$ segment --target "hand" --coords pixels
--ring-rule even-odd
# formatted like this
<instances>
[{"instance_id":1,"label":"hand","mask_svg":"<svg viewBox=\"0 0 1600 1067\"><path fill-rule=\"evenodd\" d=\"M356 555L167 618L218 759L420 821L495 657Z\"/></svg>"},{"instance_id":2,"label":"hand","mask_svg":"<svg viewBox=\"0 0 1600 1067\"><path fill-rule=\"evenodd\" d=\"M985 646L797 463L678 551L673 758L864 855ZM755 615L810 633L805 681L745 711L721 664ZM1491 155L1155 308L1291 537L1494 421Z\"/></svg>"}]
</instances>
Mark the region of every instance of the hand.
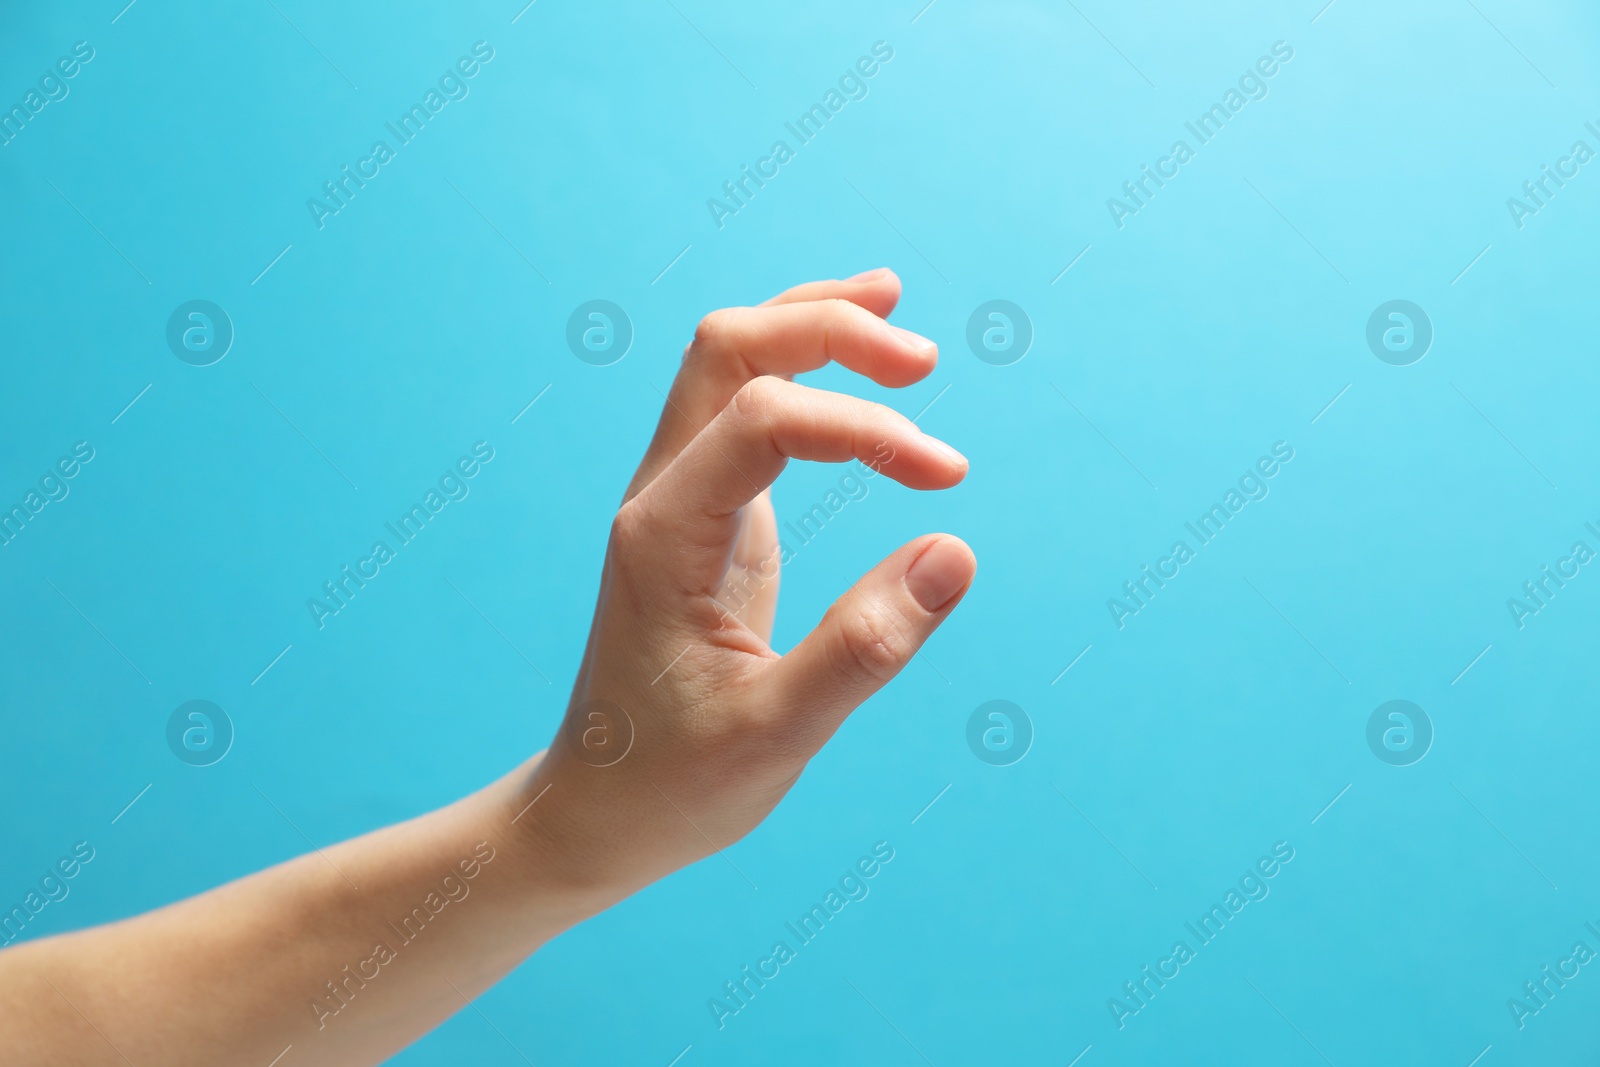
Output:
<instances>
[{"instance_id":1,"label":"hand","mask_svg":"<svg viewBox=\"0 0 1600 1067\"><path fill-rule=\"evenodd\" d=\"M931 533L906 544L856 582L797 647L780 657L769 645L777 595L778 539L768 488L791 458L829 462L860 460L913 489L943 489L960 482L968 468L965 458L886 406L793 384L791 376L835 362L893 388L926 378L938 361L935 343L884 321L899 300L900 280L885 268L849 279L799 285L758 307L723 309L703 318L685 355L652 442L613 524L595 618L565 719L550 749L521 787L536 833L573 885L596 895L595 910L742 838L768 814L850 712L894 677L953 609L972 581L976 559L960 539Z\"/></svg>"},{"instance_id":2,"label":"hand","mask_svg":"<svg viewBox=\"0 0 1600 1067\"><path fill-rule=\"evenodd\" d=\"M899 279L884 271L792 289L759 308L721 310L703 320L673 388L657 432L613 525L595 619L564 723L550 749L489 786L437 811L308 854L164 908L107 926L23 944L0 952L0 1022L9 1063L263 1063L290 1045L296 1064L372 1064L421 1036L564 930L637 889L742 837L771 810L848 713L900 671L971 583L976 561L961 540L929 534L901 548L856 583L798 646L781 658L768 645L776 599L777 529L766 491L791 457L832 462L859 460L916 489L948 488L964 476L967 461L886 407L793 384L788 377L834 360L887 386L903 386L924 378L937 362L934 344L884 322L899 297Z\"/></svg>"}]
</instances>

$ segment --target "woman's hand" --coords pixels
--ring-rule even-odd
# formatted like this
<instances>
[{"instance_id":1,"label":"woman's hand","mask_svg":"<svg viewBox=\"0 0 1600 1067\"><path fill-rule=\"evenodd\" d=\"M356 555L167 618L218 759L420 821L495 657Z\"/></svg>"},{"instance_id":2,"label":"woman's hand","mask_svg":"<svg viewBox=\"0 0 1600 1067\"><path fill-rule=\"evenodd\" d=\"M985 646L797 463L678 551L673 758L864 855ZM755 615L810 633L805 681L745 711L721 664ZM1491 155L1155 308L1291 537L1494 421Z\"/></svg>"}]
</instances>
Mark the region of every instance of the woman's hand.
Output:
<instances>
[{"instance_id":1,"label":"woman's hand","mask_svg":"<svg viewBox=\"0 0 1600 1067\"><path fill-rule=\"evenodd\" d=\"M565 720L551 748L480 791L437 811L300 857L158 910L105 926L18 945L0 952L0 1023L8 1064L226 1063L373 1064L419 1038L564 930L643 886L738 839L763 819L847 714L901 670L970 584L975 560L960 540L932 534L903 547L854 585L801 644L781 658L768 647L777 589L776 528L766 490L790 457L831 462L859 460L914 488L948 488L965 474L966 461L888 408L795 385L788 377L835 360L888 386L911 384L935 366L934 345L882 321L899 298L899 280L884 270L845 281L803 285L760 307L714 312L697 330L652 444L614 523L594 623Z\"/></svg>"},{"instance_id":2,"label":"woman's hand","mask_svg":"<svg viewBox=\"0 0 1600 1067\"><path fill-rule=\"evenodd\" d=\"M781 658L769 645L778 589L779 543L768 489L790 459L862 463L915 489L947 489L965 476L967 460L889 407L792 383L792 376L835 361L883 385L900 388L925 378L938 361L935 343L884 321L900 297L900 280L886 268L849 279L802 284L757 307L719 310L703 318L668 397L658 429L613 524L596 614L564 723L550 749L522 786L532 827L599 908L740 839L766 816L848 714L896 675L954 607L972 580L976 561L965 543L947 535L925 534L892 554L841 596L810 636Z\"/></svg>"}]
</instances>

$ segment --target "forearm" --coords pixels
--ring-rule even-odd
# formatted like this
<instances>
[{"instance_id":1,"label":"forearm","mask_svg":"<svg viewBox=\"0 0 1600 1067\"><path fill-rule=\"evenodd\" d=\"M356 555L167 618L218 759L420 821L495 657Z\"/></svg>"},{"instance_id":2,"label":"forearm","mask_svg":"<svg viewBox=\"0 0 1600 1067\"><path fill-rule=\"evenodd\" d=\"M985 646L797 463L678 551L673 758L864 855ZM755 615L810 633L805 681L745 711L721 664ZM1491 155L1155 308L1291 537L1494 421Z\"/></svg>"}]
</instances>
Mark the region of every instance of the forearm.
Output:
<instances>
[{"instance_id":1,"label":"forearm","mask_svg":"<svg viewBox=\"0 0 1600 1067\"><path fill-rule=\"evenodd\" d=\"M976 559L958 538L929 533L902 546L860 577L798 645L781 657L770 645L782 544L767 488L791 459L858 462L913 489L951 488L968 470L965 458L890 408L794 384L791 377L834 359L886 386L909 385L932 372L938 353L932 341L886 323L901 291L893 272L877 269L846 280L802 284L755 308L725 309L701 320L644 461L612 526L594 623L566 714L550 749L484 790L429 815L305 856L145 916L0 952L0 1037L11 1064L276 1064L292 1046L285 1064L373 1064L427 1033L557 934L657 879L735 843L763 820L846 716L898 673L949 614L972 582Z\"/></svg>"},{"instance_id":2,"label":"forearm","mask_svg":"<svg viewBox=\"0 0 1600 1067\"><path fill-rule=\"evenodd\" d=\"M18 1063L161 1063L165 1064L268 1063L292 1043L294 1064L375 1063L425 1034L562 930L611 903L608 895L572 883L538 804L526 807L542 788L536 758L495 784L441 810L298 858L160 910L112 925L22 945L0 953L0 1030Z\"/></svg>"}]
</instances>

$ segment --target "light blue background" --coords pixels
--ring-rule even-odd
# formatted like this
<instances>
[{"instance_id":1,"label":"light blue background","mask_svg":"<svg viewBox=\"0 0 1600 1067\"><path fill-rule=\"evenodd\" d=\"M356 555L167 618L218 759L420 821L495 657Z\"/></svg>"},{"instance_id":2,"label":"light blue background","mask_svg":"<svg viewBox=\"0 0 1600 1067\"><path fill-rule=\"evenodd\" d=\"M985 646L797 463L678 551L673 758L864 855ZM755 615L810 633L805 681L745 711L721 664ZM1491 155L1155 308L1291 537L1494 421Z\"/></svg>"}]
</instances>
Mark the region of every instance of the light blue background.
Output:
<instances>
[{"instance_id":1,"label":"light blue background","mask_svg":"<svg viewBox=\"0 0 1600 1067\"><path fill-rule=\"evenodd\" d=\"M832 369L813 377L914 413L973 460L965 485L933 496L875 481L786 572L777 646L791 646L851 579L920 531L958 532L981 560L973 592L905 674L852 718L770 820L728 855L696 865L560 939L395 1063L728 1063L1214 1063L1577 1063L1599 1036L1600 978L1587 968L1519 1032L1505 1003L1600 920L1599 797L1593 783L1598 578L1589 567L1519 632L1505 603L1598 520L1594 257L1600 177L1590 165L1519 231L1504 203L1598 121L1595 12L1577 2L1231 3L1184 11L1151 2L804 4L502 2L208 5L116 0L0 12L0 100L7 108L80 39L97 55L0 156L1 498L9 508L80 438L98 455L0 556L1 898L14 899L82 838L99 853L28 937L108 921L206 889L307 849L337 841L456 799L545 745L558 719L589 622L607 527L698 316L806 281L891 264L906 282L896 321L938 339L943 361L928 382L892 394ZM497 459L321 633L304 604L479 439ZM897 858L722 1032L705 1004L879 839ZM1121 632L1104 603L1280 439L1295 460ZM1119 1032L1106 1004L1280 839L1297 850L1270 889ZM416 140L319 232L304 203L481 39L496 55ZM896 51L869 87L720 231L704 204L881 39ZM1105 204L1280 39L1295 58L1120 231ZM196 697L225 707L238 738L215 767L185 767L165 747L166 716ZM625 306L637 336L621 363L591 368L564 346L567 314L593 297ZM166 349L168 313L195 297L226 307L238 334L225 360L195 369ZM1420 764L1391 768L1366 748L1367 715L1393 697L1424 706L1438 735ZM965 347L967 314L993 297L1027 308L1037 337L1021 363L994 368ZM1367 314L1393 297L1423 305L1437 333L1426 359L1392 368L1365 347ZM1025 707L1037 733L1026 759L994 769L966 749L967 715L996 697ZM794 466L776 490L780 520L818 501L840 471Z\"/></svg>"}]
</instances>

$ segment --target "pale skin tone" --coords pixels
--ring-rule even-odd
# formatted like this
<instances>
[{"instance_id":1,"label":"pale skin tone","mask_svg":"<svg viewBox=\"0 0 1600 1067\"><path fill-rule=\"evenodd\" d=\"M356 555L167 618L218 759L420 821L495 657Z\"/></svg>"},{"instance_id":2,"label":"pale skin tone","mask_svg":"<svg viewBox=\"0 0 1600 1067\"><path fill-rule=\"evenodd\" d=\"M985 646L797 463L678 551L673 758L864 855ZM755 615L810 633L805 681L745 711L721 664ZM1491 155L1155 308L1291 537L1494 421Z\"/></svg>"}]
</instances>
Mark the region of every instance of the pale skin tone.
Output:
<instances>
[{"instance_id":1,"label":"pale skin tone","mask_svg":"<svg viewBox=\"0 0 1600 1067\"><path fill-rule=\"evenodd\" d=\"M9 1064L267 1064L292 1044L283 1066L377 1064L434 1028L558 934L659 879L738 841L764 820L848 714L904 668L969 588L977 564L967 545L950 535L928 534L900 548L855 583L802 642L781 657L769 644L777 600L777 527L767 489L790 459L835 463L860 460L915 490L950 488L966 475L967 460L887 407L793 383L792 376L836 362L885 386L902 387L927 377L938 359L934 343L884 321L900 299L900 279L887 270L796 287L755 308L731 308L706 316L689 345L657 430L613 524L594 620L565 720L549 747L494 783L436 812L312 853L142 916L0 950L0 1029Z\"/></svg>"}]
</instances>

